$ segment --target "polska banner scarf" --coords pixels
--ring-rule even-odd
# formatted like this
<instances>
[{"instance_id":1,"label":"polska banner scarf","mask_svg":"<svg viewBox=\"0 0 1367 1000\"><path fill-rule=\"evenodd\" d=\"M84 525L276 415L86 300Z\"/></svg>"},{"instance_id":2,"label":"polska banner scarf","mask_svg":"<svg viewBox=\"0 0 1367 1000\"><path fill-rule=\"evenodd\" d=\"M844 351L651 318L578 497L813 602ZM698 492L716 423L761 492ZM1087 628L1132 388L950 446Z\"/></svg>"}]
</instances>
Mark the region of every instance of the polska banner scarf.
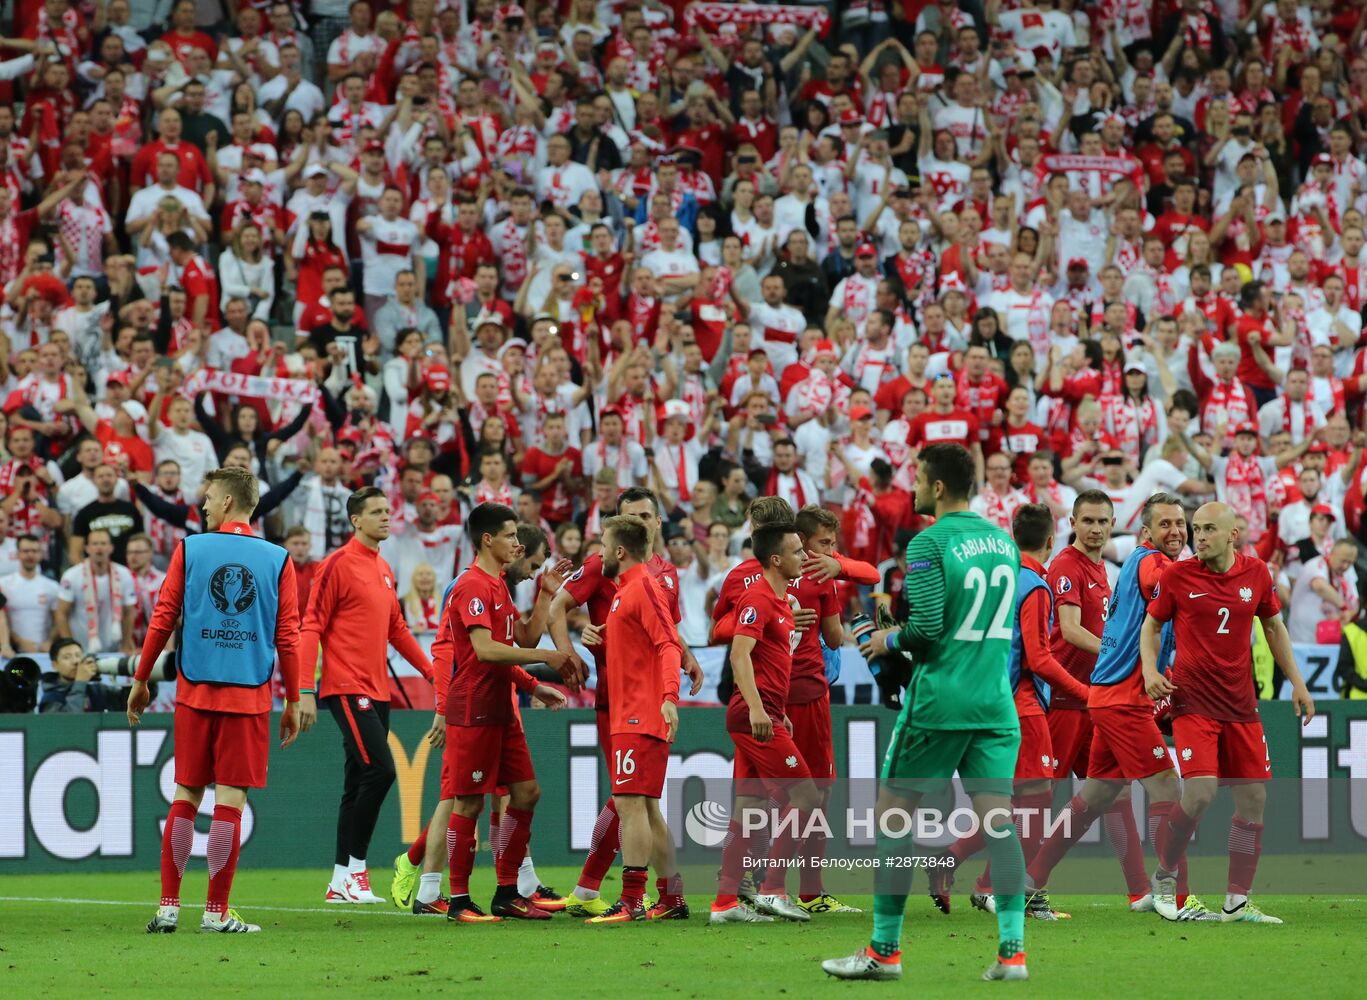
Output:
<instances>
[{"instance_id":1,"label":"polska banner scarf","mask_svg":"<svg viewBox=\"0 0 1367 1000\"><path fill-rule=\"evenodd\" d=\"M756 3L715 3L693 3L684 10L684 23L689 28L700 25L711 34L717 35L726 24L739 26L788 24L817 29L819 36L824 38L830 30L831 18L825 9L793 5L768 5Z\"/></svg>"},{"instance_id":2,"label":"polska banner scarf","mask_svg":"<svg viewBox=\"0 0 1367 1000\"><path fill-rule=\"evenodd\" d=\"M208 391L237 396L311 405L318 399L318 389L310 380L251 375L222 370L205 368L195 372L186 379L181 388L181 394L191 399L201 391Z\"/></svg>"},{"instance_id":3,"label":"polska banner scarf","mask_svg":"<svg viewBox=\"0 0 1367 1000\"><path fill-rule=\"evenodd\" d=\"M1116 180L1126 177L1138 188L1142 188L1143 176L1143 166L1140 160L1130 157L1087 156L1076 154L1050 154L1040 158L1036 168L1036 173L1041 176L1057 173L1070 174L1083 171L1093 171L1109 175L1117 175Z\"/></svg>"},{"instance_id":4,"label":"polska banner scarf","mask_svg":"<svg viewBox=\"0 0 1367 1000\"><path fill-rule=\"evenodd\" d=\"M95 572L91 560L87 558L83 565L83 596L86 636L85 650L89 652L96 649L99 642L98 591ZM111 561L107 569L111 616L111 629L117 629L122 605L118 576Z\"/></svg>"}]
</instances>

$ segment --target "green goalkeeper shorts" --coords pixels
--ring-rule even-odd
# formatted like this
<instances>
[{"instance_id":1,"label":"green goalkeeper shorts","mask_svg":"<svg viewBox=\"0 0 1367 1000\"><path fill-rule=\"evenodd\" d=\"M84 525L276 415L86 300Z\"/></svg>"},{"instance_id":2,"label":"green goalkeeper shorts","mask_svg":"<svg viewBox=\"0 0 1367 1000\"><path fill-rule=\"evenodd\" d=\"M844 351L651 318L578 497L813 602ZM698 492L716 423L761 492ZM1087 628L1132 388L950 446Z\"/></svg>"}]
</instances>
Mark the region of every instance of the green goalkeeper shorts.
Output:
<instances>
[{"instance_id":1,"label":"green goalkeeper shorts","mask_svg":"<svg viewBox=\"0 0 1367 1000\"><path fill-rule=\"evenodd\" d=\"M1019 729L932 730L918 727L898 720L886 752L881 776L883 783L894 791L907 793L932 794L946 788L957 771L967 794L1012 795L1020 738Z\"/></svg>"}]
</instances>

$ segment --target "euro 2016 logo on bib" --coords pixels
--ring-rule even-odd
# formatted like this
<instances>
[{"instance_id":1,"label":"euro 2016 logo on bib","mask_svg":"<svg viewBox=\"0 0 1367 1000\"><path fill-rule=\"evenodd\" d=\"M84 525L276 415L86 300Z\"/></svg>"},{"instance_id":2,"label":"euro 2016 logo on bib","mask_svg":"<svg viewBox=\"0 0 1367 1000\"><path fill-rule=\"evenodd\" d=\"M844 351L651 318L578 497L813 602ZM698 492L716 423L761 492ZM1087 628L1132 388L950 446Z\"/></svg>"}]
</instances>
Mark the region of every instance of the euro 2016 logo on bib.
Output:
<instances>
[{"instance_id":1,"label":"euro 2016 logo on bib","mask_svg":"<svg viewBox=\"0 0 1367 1000\"><path fill-rule=\"evenodd\" d=\"M251 571L241 564L226 564L216 569L209 580L209 597L215 608L227 619L244 613L255 603L257 595L257 586Z\"/></svg>"},{"instance_id":2,"label":"euro 2016 logo on bib","mask_svg":"<svg viewBox=\"0 0 1367 1000\"><path fill-rule=\"evenodd\" d=\"M485 606L480 598L476 597L470 600L468 607L468 611L472 617L477 617L484 614Z\"/></svg>"},{"instance_id":3,"label":"euro 2016 logo on bib","mask_svg":"<svg viewBox=\"0 0 1367 1000\"><path fill-rule=\"evenodd\" d=\"M754 624L757 620L757 610L753 607L745 607L740 613L738 619L740 625L749 625Z\"/></svg>"}]
</instances>

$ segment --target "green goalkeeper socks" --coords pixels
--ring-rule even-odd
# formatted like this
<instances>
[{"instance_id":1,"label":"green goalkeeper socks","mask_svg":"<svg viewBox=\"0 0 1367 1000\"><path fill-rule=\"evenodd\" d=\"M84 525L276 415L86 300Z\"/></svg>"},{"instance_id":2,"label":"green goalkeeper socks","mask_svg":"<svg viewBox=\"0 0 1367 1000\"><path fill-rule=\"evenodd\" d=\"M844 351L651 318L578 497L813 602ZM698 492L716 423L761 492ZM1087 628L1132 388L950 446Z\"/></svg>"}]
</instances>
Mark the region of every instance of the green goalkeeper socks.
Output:
<instances>
[{"instance_id":1,"label":"green goalkeeper socks","mask_svg":"<svg viewBox=\"0 0 1367 1000\"><path fill-rule=\"evenodd\" d=\"M887 895L881 894L874 897L873 920L873 931L870 946L878 955L887 958L896 954L899 950L907 895Z\"/></svg>"},{"instance_id":2,"label":"green goalkeeper socks","mask_svg":"<svg viewBox=\"0 0 1367 1000\"><path fill-rule=\"evenodd\" d=\"M1008 828L1005 836L986 836L990 860L996 907L999 937L999 953L1004 959L1024 950L1024 911L1025 907L1024 884L1025 867L1022 850L1016 831L1013 826Z\"/></svg>"}]
</instances>

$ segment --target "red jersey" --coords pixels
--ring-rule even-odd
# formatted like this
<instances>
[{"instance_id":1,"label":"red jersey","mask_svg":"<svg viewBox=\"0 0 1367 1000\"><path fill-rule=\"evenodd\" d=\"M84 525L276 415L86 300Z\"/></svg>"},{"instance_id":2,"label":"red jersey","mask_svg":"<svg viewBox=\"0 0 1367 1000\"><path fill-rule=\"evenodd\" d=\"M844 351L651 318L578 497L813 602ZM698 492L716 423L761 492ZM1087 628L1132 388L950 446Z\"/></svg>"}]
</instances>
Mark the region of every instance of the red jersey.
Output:
<instances>
[{"instance_id":1,"label":"red jersey","mask_svg":"<svg viewBox=\"0 0 1367 1000\"><path fill-rule=\"evenodd\" d=\"M298 606L293 560L286 558L279 583L277 618L275 640L281 677L288 701L298 701L300 687L311 687L314 660L299 658ZM136 678L145 681L150 677L153 664L164 648L181 616L185 582L183 546L177 545L172 555L143 644ZM181 676L176 685L176 702L198 710L237 714L268 714L272 707L272 685L267 683L255 688L207 683L196 684ZM250 526L239 522L225 522L218 530L229 534L253 535Z\"/></svg>"},{"instance_id":2,"label":"red jersey","mask_svg":"<svg viewBox=\"0 0 1367 1000\"><path fill-rule=\"evenodd\" d=\"M1173 621L1176 655L1171 678L1177 689L1173 696L1173 715L1199 715L1223 721L1251 722L1259 719L1250 648L1254 617L1265 619L1280 613L1280 605L1265 563L1260 559L1240 554L1226 573L1216 573L1198 558L1171 563L1162 574L1158 595L1148 604L1148 614L1160 621Z\"/></svg>"},{"instance_id":3,"label":"red jersey","mask_svg":"<svg viewBox=\"0 0 1367 1000\"><path fill-rule=\"evenodd\" d=\"M828 617L840 615L841 605L837 583L832 579L821 584L810 577L799 577L789 583L788 594L797 601L799 607L815 611L819 620L816 624L802 633L793 654L788 704L799 705L816 701L828 692L829 686L825 677L825 663L820 641L820 621Z\"/></svg>"},{"instance_id":4,"label":"red jersey","mask_svg":"<svg viewBox=\"0 0 1367 1000\"><path fill-rule=\"evenodd\" d=\"M173 153L181 163L177 178L177 184L202 195L207 187L213 184L213 177L203 153L186 139L173 144L157 139L139 149L133 159L130 170L130 182L134 191L154 184L157 159L162 152Z\"/></svg>"},{"instance_id":5,"label":"red jersey","mask_svg":"<svg viewBox=\"0 0 1367 1000\"><path fill-rule=\"evenodd\" d=\"M487 629L495 641L510 647L514 645L513 626L519 615L504 578L491 576L476 563L458 577L442 616L439 639L443 646L440 655L436 643L432 651L442 666L448 654L453 658L452 667L444 698L446 722L450 725L503 727L513 720L513 685L530 692L537 683L517 665L484 663L476 657L469 633L474 628Z\"/></svg>"},{"instance_id":6,"label":"red jersey","mask_svg":"<svg viewBox=\"0 0 1367 1000\"><path fill-rule=\"evenodd\" d=\"M1064 605L1079 607L1081 627L1100 638L1109 612L1111 590L1104 563L1095 563L1073 545L1069 545L1050 561L1047 578L1055 604L1055 620L1050 639L1053 655L1073 678L1085 684L1090 681L1097 655L1080 649L1063 638L1058 613ZM1086 709L1086 700L1074 698L1056 687L1051 694L1051 709Z\"/></svg>"},{"instance_id":7,"label":"red jersey","mask_svg":"<svg viewBox=\"0 0 1367 1000\"><path fill-rule=\"evenodd\" d=\"M789 694L790 679L793 668L793 655L802 636L795 628L792 609L784 596L776 595L767 580L747 591L736 615L735 635L752 637L755 641L751 654L755 682L763 707L775 726L782 725ZM728 706L726 720L728 731L750 733L749 710L737 684Z\"/></svg>"},{"instance_id":8,"label":"red jersey","mask_svg":"<svg viewBox=\"0 0 1367 1000\"><path fill-rule=\"evenodd\" d=\"M523 461L523 471L526 482L539 481L552 473L563 459L571 463L570 474L577 477L582 475L582 464L579 450L569 446L561 453L554 456L535 446L528 449ZM569 520L573 515L573 498L562 479L557 479L542 493L541 506L541 517L551 524L558 524Z\"/></svg>"},{"instance_id":9,"label":"red jersey","mask_svg":"<svg viewBox=\"0 0 1367 1000\"><path fill-rule=\"evenodd\" d=\"M617 587L616 583L603 576L601 553L594 553L587 558L584 563L562 586L579 605L586 606L591 623L597 626L605 625ZM660 584L670 618L677 624L681 619L677 572L670 562L654 554L644 565ZM600 647L589 647L596 664L595 706L600 712L608 709L610 696L607 678L610 671L607 654L608 640Z\"/></svg>"},{"instance_id":10,"label":"red jersey","mask_svg":"<svg viewBox=\"0 0 1367 1000\"><path fill-rule=\"evenodd\" d=\"M927 411L916 416L912 421L908 432L907 443L919 449L935 444L954 443L970 449L972 445L980 443L979 423L975 416L962 409L956 409L947 414Z\"/></svg>"},{"instance_id":11,"label":"red jersey","mask_svg":"<svg viewBox=\"0 0 1367 1000\"><path fill-rule=\"evenodd\" d=\"M1259 366L1254 358L1250 344L1250 339L1256 336L1270 357L1273 349L1269 346L1273 337L1273 331L1268 318L1257 318L1244 314L1235 323L1235 336L1241 351L1241 356L1236 376L1247 385L1257 388L1270 390L1277 387Z\"/></svg>"},{"instance_id":12,"label":"red jersey","mask_svg":"<svg viewBox=\"0 0 1367 1000\"><path fill-rule=\"evenodd\" d=\"M735 566L724 578L712 610L713 630L713 642L728 642L733 634L733 612L750 586L762 577L762 569L757 559L750 558Z\"/></svg>"},{"instance_id":13,"label":"red jersey","mask_svg":"<svg viewBox=\"0 0 1367 1000\"><path fill-rule=\"evenodd\" d=\"M432 679L432 666L407 626L394 587L394 573L380 554L354 537L319 563L301 635L303 660L307 672L316 664L320 643L323 648L323 665L318 693L320 697L343 694L367 695L374 701L389 702L390 686L387 665L387 645L391 645L426 677Z\"/></svg>"},{"instance_id":14,"label":"red jersey","mask_svg":"<svg viewBox=\"0 0 1367 1000\"><path fill-rule=\"evenodd\" d=\"M607 633L613 640L606 654L609 662L608 683L611 687L610 725L612 734L642 734L665 740L669 735L659 709L664 701L677 702L682 651L676 625L671 619L664 588L643 563L627 570L619 577L618 588L609 608Z\"/></svg>"}]
</instances>

